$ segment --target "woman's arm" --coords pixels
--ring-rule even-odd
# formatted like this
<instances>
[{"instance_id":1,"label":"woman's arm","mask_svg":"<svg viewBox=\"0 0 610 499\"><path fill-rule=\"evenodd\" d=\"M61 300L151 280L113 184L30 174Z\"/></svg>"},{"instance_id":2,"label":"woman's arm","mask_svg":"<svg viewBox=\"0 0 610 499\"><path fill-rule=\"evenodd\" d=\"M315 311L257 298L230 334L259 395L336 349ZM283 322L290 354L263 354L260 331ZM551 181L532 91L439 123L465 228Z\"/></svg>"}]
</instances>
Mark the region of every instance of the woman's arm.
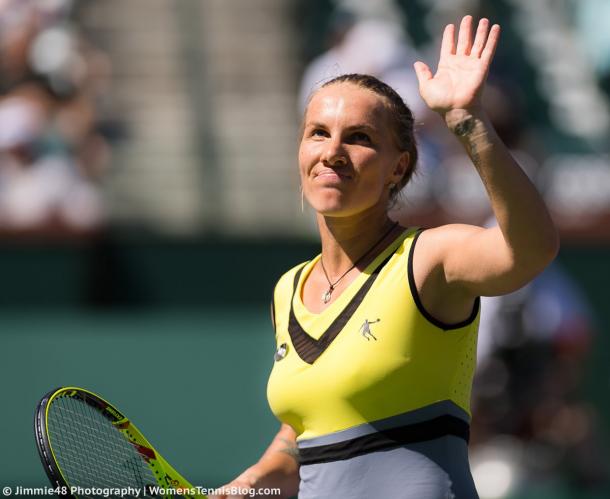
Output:
<instances>
[{"instance_id":1,"label":"woman's arm","mask_svg":"<svg viewBox=\"0 0 610 499\"><path fill-rule=\"evenodd\" d=\"M474 40L472 36L472 17L468 16L462 20L456 46L454 25L447 26L444 33L438 70L434 76L425 64L418 62L415 66L419 81L421 95L430 108L441 115L449 128L463 145L481 178L489 196L498 227L487 229L464 225L449 225L428 231L421 241L427 250L418 249L429 275L435 272L448 287L471 298L476 296L505 294L521 287L544 269L556 255L559 246L558 235L542 198L497 135L481 105L480 96L499 37L500 30L497 24L490 29L486 18L480 21Z\"/></svg>"},{"instance_id":2,"label":"woman's arm","mask_svg":"<svg viewBox=\"0 0 610 499\"><path fill-rule=\"evenodd\" d=\"M484 112L478 109L465 110L453 110L446 114L447 125L463 145L481 178L488 194L498 226L488 229L463 226L447 226L445 235L452 238L459 247L458 251L447 251L443 258L445 272L448 282L462 283L473 296L505 294L519 288L531 280L553 260L559 248L559 240L556 230L542 198L527 176L515 161L496 133Z\"/></svg>"},{"instance_id":3,"label":"woman's arm","mask_svg":"<svg viewBox=\"0 0 610 499\"><path fill-rule=\"evenodd\" d=\"M261 488L281 488L281 496L275 495L271 497L288 498L296 495L298 491L299 479L298 449L296 443L296 433L289 425L283 424L270 445L257 463L247 469L231 482L225 485L226 490L232 487L256 491ZM210 499L223 499L230 496L224 495L210 497ZM252 497L247 495L229 497Z\"/></svg>"}]
</instances>

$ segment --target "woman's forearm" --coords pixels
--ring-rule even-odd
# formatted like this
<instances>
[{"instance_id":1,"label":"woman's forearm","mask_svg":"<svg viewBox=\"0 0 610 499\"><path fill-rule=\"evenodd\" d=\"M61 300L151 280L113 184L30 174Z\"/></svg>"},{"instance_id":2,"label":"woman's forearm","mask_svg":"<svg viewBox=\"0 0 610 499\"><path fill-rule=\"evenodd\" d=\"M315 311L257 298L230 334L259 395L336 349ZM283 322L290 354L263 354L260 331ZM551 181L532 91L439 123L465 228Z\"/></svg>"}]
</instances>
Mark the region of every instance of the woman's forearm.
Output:
<instances>
[{"instance_id":1,"label":"woman's forearm","mask_svg":"<svg viewBox=\"0 0 610 499\"><path fill-rule=\"evenodd\" d=\"M282 492L281 497L287 498L296 495L298 491L299 477L298 449L296 445L294 432L284 424L279 432L258 462L243 473L250 478L252 488L256 489L263 488L280 488Z\"/></svg>"},{"instance_id":2,"label":"woman's forearm","mask_svg":"<svg viewBox=\"0 0 610 499\"><path fill-rule=\"evenodd\" d=\"M544 265L555 256L559 245L557 232L542 198L536 188L513 158L495 131L488 118L481 108L470 110L455 109L446 113L445 118L448 127L456 136L465 148L480 176L487 191L492 207L505 241L515 260L525 265Z\"/></svg>"}]
</instances>

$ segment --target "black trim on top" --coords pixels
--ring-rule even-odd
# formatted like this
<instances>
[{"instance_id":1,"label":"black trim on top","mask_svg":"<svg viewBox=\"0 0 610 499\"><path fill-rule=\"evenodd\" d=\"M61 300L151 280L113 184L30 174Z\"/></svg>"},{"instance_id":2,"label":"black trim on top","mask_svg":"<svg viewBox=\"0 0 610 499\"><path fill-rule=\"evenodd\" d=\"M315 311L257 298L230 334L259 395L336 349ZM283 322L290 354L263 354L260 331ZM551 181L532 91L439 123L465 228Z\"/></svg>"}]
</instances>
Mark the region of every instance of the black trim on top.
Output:
<instances>
[{"instance_id":1,"label":"black trim on top","mask_svg":"<svg viewBox=\"0 0 610 499\"><path fill-rule=\"evenodd\" d=\"M412 296L417 307L421 314L431 323L435 326L444 330L453 330L461 328L471 324L476 318L480 308L480 297L476 297L473 305L473 309L469 317L462 321L452 324L442 322L431 315L424 307L419 296L415 282L413 268L413 258L415 246L418 239L425 229L421 229L414 237L409 251L408 260L408 280Z\"/></svg>"},{"instance_id":2,"label":"black trim on top","mask_svg":"<svg viewBox=\"0 0 610 499\"><path fill-rule=\"evenodd\" d=\"M304 267L303 265L295 275L293 287L293 293L290 305L290 311L288 329L292 343L297 353L302 360L312 365L318 357L324 352L341 331L352 316L368 292L378 276L381 270L396 252L394 251L380 264L375 268L362 286L346 306L339 314L318 340L310 336L303 328L296 317L293 306L294 299L298 286L299 279Z\"/></svg>"},{"instance_id":3,"label":"black trim on top","mask_svg":"<svg viewBox=\"0 0 610 499\"><path fill-rule=\"evenodd\" d=\"M403 445L427 441L451 435L464 439L468 444L470 433L470 425L462 419L451 415L443 415L430 420L381 431L358 437L342 442L312 447L299 448L299 461L300 465L316 464L348 459L372 452L386 450L403 446Z\"/></svg>"}]
</instances>

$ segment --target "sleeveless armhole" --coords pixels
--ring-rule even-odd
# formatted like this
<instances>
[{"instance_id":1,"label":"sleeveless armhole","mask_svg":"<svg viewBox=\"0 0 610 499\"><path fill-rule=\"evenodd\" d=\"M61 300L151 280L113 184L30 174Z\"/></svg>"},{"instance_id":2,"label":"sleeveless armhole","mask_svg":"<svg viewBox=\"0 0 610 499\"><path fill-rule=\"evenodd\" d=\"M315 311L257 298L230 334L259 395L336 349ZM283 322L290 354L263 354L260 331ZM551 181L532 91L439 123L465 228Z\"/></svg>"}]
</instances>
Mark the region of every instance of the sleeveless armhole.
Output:
<instances>
[{"instance_id":1,"label":"sleeveless armhole","mask_svg":"<svg viewBox=\"0 0 610 499\"><path fill-rule=\"evenodd\" d=\"M413 298L417 308L424 318L437 327L443 330L453 330L462 328L471 324L477 317L480 307L480 297L476 297L474 302L472 311L469 317L462 321L452 324L441 321L432 316L424 307L418 293L415 281L413 268L414 250L418 239L425 229L421 229L416 234L411 244L408 257L408 275L409 287Z\"/></svg>"},{"instance_id":2,"label":"sleeveless armhole","mask_svg":"<svg viewBox=\"0 0 610 499\"><path fill-rule=\"evenodd\" d=\"M293 280L294 274L298 273L309 261L299 264L284 273L277 281L273 289L270 305L270 314L272 323L276 338L277 336L278 312L280 319L280 323L282 323L282 318L285 311L287 313L285 300L285 296L292 296L293 290ZM279 312L277 308L279 305Z\"/></svg>"}]
</instances>

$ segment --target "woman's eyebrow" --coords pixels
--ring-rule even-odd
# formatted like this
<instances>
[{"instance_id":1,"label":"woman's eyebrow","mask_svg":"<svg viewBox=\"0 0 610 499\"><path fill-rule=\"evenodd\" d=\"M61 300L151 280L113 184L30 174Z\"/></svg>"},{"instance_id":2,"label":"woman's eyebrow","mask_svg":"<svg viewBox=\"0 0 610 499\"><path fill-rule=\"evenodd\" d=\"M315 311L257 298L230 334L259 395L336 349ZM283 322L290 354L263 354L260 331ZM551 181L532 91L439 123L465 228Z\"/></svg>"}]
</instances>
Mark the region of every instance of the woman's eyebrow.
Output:
<instances>
[{"instance_id":1,"label":"woman's eyebrow","mask_svg":"<svg viewBox=\"0 0 610 499\"><path fill-rule=\"evenodd\" d=\"M314 127L315 128L327 128L325 124L324 124L320 122L315 121L311 122L306 122L305 125L306 128Z\"/></svg>"},{"instance_id":2,"label":"woman's eyebrow","mask_svg":"<svg viewBox=\"0 0 610 499\"><path fill-rule=\"evenodd\" d=\"M360 124L356 124L348 126L344 129L347 131L360 130L367 130L373 132L377 130L376 128L367 123L362 123ZM313 122L307 122L304 127L308 128L312 127L315 128L327 128L326 124L319 122L315 121Z\"/></svg>"},{"instance_id":3,"label":"woman's eyebrow","mask_svg":"<svg viewBox=\"0 0 610 499\"><path fill-rule=\"evenodd\" d=\"M362 123L364 124L357 124L346 127L346 130L350 131L355 130L367 130L372 132L376 132L376 128L366 123Z\"/></svg>"}]
</instances>

